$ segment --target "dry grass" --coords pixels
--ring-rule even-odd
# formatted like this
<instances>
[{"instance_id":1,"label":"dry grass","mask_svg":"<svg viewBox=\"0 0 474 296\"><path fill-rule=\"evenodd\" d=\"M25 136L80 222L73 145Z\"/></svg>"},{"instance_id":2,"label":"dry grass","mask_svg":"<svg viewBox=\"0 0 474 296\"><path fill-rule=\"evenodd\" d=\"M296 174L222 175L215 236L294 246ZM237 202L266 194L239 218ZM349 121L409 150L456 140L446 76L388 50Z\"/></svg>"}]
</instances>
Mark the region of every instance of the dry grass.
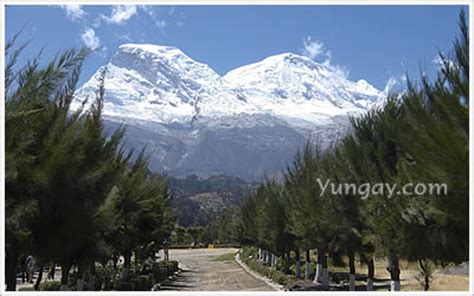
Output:
<instances>
[{"instance_id":1,"label":"dry grass","mask_svg":"<svg viewBox=\"0 0 474 296\"><path fill-rule=\"evenodd\" d=\"M468 291L469 287L469 277L460 275L451 275L439 273L435 273L432 280L430 284L430 291ZM405 279L402 280L402 291L423 291L422 287L418 281L413 277L418 272L414 270L411 278Z\"/></svg>"},{"instance_id":2,"label":"dry grass","mask_svg":"<svg viewBox=\"0 0 474 296\"><path fill-rule=\"evenodd\" d=\"M438 269L434 274L430 286L430 291L469 291L469 277L466 275L452 275L440 273ZM417 280L415 276L419 273L418 265L412 262L402 261L400 262L401 274L401 287L402 291L422 291L423 289L421 285ZM387 260L383 259L377 259L375 262L375 279L386 281L389 283L390 279L390 275L386 269L387 265ZM356 267L356 273L365 276L367 273L367 266L358 264ZM348 267L330 267L330 272L348 272ZM356 285L365 285L365 281L357 281ZM347 259L343 260L347 263Z\"/></svg>"}]
</instances>

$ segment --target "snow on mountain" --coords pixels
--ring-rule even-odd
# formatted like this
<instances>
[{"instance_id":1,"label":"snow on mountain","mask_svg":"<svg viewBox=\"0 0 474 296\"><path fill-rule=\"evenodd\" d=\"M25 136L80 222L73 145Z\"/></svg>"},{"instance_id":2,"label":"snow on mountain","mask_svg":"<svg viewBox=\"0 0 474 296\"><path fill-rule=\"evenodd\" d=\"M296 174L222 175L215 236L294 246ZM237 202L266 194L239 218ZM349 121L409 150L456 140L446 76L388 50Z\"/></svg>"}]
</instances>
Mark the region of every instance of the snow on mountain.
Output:
<instances>
[{"instance_id":1,"label":"snow on mountain","mask_svg":"<svg viewBox=\"0 0 474 296\"><path fill-rule=\"evenodd\" d=\"M263 112L290 119L301 119L317 124L331 116L351 114L355 115L367 111L381 96L380 92L364 80L354 83L335 73L328 68L305 57L290 53L284 53L279 55L271 56L259 62L232 70L224 76L224 80L234 88L238 88L249 98L249 102Z\"/></svg>"},{"instance_id":2,"label":"snow on mountain","mask_svg":"<svg viewBox=\"0 0 474 296\"><path fill-rule=\"evenodd\" d=\"M243 103L240 99L238 91L229 89L217 73L205 64L194 61L177 48L145 44L125 44L120 46L118 51L107 65L106 84L106 99L104 113L111 116L152 121L160 123L182 123L189 122L204 111L207 116L217 116L232 115L244 112L252 112L252 106ZM93 95L97 87L100 70L77 92L76 108L82 98Z\"/></svg>"},{"instance_id":3,"label":"snow on mountain","mask_svg":"<svg viewBox=\"0 0 474 296\"><path fill-rule=\"evenodd\" d=\"M106 87L106 103L105 114L118 117L133 118L161 123L181 123L190 122L195 116L214 117L232 116L240 114L270 114L278 117L300 119L315 123L329 116L363 113L381 96L381 92L363 80L353 82L339 76L328 68L305 57L290 53L286 53L269 57L257 63L241 67L231 71L222 77L205 64L194 61L180 50L174 47L143 44L125 44L120 46L118 51L107 66ZM83 98L95 92L99 70L78 92L78 97Z\"/></svg>"},{"instance_id":4,"label":"snow on mountain","mask_svg":"<svg viewBox=\"0 0 474 296\"><path fill-rule=\"evenodd\" d=\"M226 173L257 180L265 171L279 170L286 160L292 159L297 146L302 145L309 135L316 136L324 143L332 142L348 128L348 115L362 114L380 101L384 94L364 80L350 81L311 59L291 53L285 53L269 57L256 63L237 68L221 76L206 64L195 61L176 47L143 44L123 44L106 66L104 114L111 127L123 122L130 127L125 138L132 149L146 144L152 154L152 167L178 174L196 173L205 174ZM77 109L86 97L91 102L95 95L101 70L100 68L77 92L72 108Z\"/></svg>"}]
</instances>

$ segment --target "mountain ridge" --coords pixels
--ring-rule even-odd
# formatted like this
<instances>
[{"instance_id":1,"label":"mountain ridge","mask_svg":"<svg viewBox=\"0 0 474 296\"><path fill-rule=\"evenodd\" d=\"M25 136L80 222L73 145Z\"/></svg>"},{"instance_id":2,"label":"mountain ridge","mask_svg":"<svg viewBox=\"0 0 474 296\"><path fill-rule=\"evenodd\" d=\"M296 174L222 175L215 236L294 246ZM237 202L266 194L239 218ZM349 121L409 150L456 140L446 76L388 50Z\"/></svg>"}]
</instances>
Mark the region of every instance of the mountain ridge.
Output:
<instances>
[{"instance_id":1,"label":"mountain ridge","mask_svg":"<svg viewBox=\"0 0 474 296\"><path fill-rule=\"evenodd\" d=\"M219 174L234 175L249 180L257 180L267 173L279 170L310 137L315 137L326 147L349 129L348 116L358 116L378 104L385 94L363 80L353 82L337 74L329 68L306 57L292 53L284 53L268 57L255 63L236 68L221 76L208 65L195 61L177 47L145 44L122 44L107 64L103 66L79 89L71 106L73 110L79 107L85 98L94 96L102 69L106 66L104 107L103 112L109 127L124 124L129 127L125 137L130 149L139 150L145 145L150 149L152 169L165 171L173 175L197 174L205 176Z\"/></svg>"}]
</instances>

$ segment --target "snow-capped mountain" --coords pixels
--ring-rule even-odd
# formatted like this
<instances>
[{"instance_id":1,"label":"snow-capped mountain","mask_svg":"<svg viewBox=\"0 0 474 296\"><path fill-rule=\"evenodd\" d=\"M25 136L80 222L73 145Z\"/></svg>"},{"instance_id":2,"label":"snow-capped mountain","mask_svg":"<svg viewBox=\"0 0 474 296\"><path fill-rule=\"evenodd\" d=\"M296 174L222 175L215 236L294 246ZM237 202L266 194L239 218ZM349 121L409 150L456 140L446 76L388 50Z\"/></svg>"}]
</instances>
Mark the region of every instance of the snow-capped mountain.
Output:
<instances>
[{"instance_id":1,"label":"snow-capped mountain","mask_svg":"<svg viewBox=\"0 0 474 296\"><path fill-rule=\"evenodd\" d=\"M104 114L108 123L108 128L114 128L121 123L127 124L126 143L137 150L146 144L151 157L152 169L165 170L172 174L182 175L192 173L204 175L224 173L251 179L259 179L265 172L269 174L281 169L293 156L297 148L310 137L324 145L333 141L348 129L348 115L356 116L365 112L381 100L384 94L363 80L353 82L337 74L329 68L303 56L287 53L271 56L261 61L235 69L221 76L206 64L193 60L179 49L174 47L145 44L123 44L106 66ZM77 91L72 107L77 109L86 97L91 101L95 94L101 69Z\"/></svg>"}]
</instances>

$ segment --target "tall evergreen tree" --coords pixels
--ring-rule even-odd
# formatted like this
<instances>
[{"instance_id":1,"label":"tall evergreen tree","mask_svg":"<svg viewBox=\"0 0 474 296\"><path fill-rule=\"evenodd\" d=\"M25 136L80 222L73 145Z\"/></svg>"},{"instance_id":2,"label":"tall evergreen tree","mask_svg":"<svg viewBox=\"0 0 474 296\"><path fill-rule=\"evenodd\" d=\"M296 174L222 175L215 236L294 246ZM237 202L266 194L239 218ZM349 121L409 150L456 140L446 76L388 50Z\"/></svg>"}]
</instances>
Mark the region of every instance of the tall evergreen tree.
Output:
<instances>
[{"instance_id":1,"label":"tall evergreen tree","mask_svg":"<svg viewBox=\"0 0 474 296\"><path fill-rule=\"evenodd\" d=\"M8 60L5 70L5 153L6 176L5 180L6 240L6 281L8 290L15 290L16 282L15 277L18 264L18 256L29 249L33 242L33 234L32 227L38 220L41 211L40 198L45 192L44 180L41 175L44 156L43 146L50 134L50 130L59 120L64 119L73 94L83 60L87 56L87 51L67 51L43 68L39 67L39 57L28 62L24 67L17 69L16 62L24 45L12 52L16 37L6 45L6 55Z\"/></svg>"}]
</instances>

